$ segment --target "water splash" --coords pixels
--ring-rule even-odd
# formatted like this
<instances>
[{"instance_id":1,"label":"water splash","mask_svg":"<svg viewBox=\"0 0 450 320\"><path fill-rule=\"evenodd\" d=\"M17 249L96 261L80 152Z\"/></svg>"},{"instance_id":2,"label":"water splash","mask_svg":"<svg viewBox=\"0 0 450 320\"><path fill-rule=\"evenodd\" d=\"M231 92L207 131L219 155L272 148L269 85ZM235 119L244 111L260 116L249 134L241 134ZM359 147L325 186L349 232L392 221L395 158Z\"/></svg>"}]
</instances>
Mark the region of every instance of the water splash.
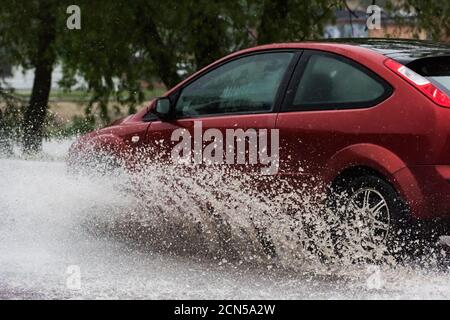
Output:
<instances>
[{"instance_id":1,"label":"water splash","mask_svg":"<svg viewBox=\"0 0 450 320\"><path fill-rule=\"evenodd\" d=\"M193 298L388 298L449 297L447 267L436 268L432 257L427 257L428 264L388 265L377 266L381 280L368 283L374 273L367 265L356 265L349 263L326 264L313 250L304 251L305 243L314 244L326 254L332 247L326 235L327 224L317 210L316 195L295 189L278 196L265 197L269 191L253 190L252 185L244 175L225 178L221 170L204 170L187 174L172 168L150 164L138 175L93 176L68 174L64 162L47 160L59 158L47 156L36 160L8 159L0 160L0 213L2 220L0 227L0 296L8 298ZM66 287L67 269L69 265L79 265L82 273L82 290L72 291ZM272 258L264 248L258 230L263 231L273 245L277 258ZM53 154L65 154L68 143L53 143ZM313 234L308 234L306 226L313 227Z\"/></svg>"}]
</instances>

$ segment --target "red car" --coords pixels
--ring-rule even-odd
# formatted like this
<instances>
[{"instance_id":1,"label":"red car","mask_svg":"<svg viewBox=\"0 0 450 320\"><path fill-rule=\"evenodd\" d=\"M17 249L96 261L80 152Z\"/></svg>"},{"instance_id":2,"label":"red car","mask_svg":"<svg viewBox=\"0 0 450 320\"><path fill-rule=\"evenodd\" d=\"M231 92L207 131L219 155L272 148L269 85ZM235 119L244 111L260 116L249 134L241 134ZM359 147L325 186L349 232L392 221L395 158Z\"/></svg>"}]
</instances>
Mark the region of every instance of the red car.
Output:
<instances>
[{"instance_id":1,"label":"red car","mask_svg":"<svg viewBox=\"0 0 450 320\"><path fill-rule=\"evenodd\" d=\"M314 181L329 187L334 193L347 191L347 205L372 217L373 239L384 242L391 242L409 221L450 216L450 46L433 42L379 39L290 43L260 46L232 54L202 69L173 88L139 112L80 138L70 149L71 164L77 162L87 145L94 145L117 156L147 145L163 145L161 152L169 151L176 144L171 137L174 130L182 128L191 132L200 120L202 133L214 127L225 134L226 129L253 129L258 133L279 129L279 165L276 172L277 177L298 181Z\"/></svg>"}]
</instances>

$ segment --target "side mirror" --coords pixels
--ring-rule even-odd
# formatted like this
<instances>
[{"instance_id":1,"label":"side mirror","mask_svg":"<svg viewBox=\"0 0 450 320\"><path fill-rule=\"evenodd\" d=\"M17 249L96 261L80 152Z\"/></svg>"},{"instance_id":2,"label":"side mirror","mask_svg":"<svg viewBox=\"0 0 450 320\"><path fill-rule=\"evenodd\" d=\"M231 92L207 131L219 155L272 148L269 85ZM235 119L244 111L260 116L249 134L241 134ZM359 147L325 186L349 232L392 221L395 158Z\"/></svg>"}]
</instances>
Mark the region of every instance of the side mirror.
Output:
<instances>
[{"instance_id":1,"label":"side mirror","mask_svg":"<svg viewBox=\"0 0 450 320\"><path fill-rule=\"evenodd\" d=\"M167 119L170 117L171 111L171 103L168 97L162 97L157 99L151 111L159 118L163 120Z\"/></svg>"}]
</instances>

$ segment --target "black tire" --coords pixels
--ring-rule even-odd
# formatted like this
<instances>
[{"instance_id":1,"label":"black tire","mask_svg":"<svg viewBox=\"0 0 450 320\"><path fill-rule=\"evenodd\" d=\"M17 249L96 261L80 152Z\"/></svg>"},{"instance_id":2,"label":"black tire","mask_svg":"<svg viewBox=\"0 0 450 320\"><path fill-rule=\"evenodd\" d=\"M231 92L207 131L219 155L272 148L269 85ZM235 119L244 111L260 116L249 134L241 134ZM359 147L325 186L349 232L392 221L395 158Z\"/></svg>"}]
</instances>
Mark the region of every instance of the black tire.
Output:
<instances>
[{"instance_id":1,"label":"black tire","mask_svg":"<svg viewBox=\"0 0 450 320\"><path fill-rule=\"evenodd\" d=\"M358 241L361 248L368 254L364 255L355 254L356 260L375 262L382 260L389 256L394 257L397 261L406 257L415 249L416 245L415 229L407 205L390 183L383 179L374 175L364 175L340 181L331 194L328 207L330 211L336 214L337 220L342 225L332 229L332 240L337 255L341 257L347 254L354 254L350 246Z\"/></svg>"}]
</instances>

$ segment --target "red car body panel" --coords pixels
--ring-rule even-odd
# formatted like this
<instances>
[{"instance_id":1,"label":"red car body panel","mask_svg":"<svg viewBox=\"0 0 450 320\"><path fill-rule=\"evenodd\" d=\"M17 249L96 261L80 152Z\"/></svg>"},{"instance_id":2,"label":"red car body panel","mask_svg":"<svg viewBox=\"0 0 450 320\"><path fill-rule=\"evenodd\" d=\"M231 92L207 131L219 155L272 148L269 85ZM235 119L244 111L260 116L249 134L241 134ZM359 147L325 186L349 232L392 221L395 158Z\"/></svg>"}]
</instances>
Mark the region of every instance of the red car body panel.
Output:
<instances>
[{"instance_id":1,"label":"red car body panel","mask_svg":"<svg viewBox=\"0 0 450 320\"><path fill-rule=\"evenodd\" d=\"M386 178L408 203L412 215L417 218L430 218L450 215L450 109L438 106L384 65L385 55L365 47L335 43L288 43L262 46L241 51L230 55L202 69L167 92L164 96L169 96L200 75L233 58L254 52L285 49L316 50L337 54L353 60L371 70L392 86L393 92L389 97L374 107L356 109L279 112L251 115L235 115L200 118L204 128L217 128L221 130L228 128L276 128L280 130L280 176L293 178L301 180L315 177L326 185L330 184L345 170L355 167L365 167L373 169ZM169 141L173 130L182 126L192 131L193 120L187 119L168 122L160 121L144 122L143 117L149 112L149 107L109 127L97 131L81 138L71 149L71 153L81 150L87 142L104 146L106 145L118 155L133 151L137 146L148 145L160 140ZM131 144L131 136L140 136L140 143Z\"/></svg>"}]
</instances>

